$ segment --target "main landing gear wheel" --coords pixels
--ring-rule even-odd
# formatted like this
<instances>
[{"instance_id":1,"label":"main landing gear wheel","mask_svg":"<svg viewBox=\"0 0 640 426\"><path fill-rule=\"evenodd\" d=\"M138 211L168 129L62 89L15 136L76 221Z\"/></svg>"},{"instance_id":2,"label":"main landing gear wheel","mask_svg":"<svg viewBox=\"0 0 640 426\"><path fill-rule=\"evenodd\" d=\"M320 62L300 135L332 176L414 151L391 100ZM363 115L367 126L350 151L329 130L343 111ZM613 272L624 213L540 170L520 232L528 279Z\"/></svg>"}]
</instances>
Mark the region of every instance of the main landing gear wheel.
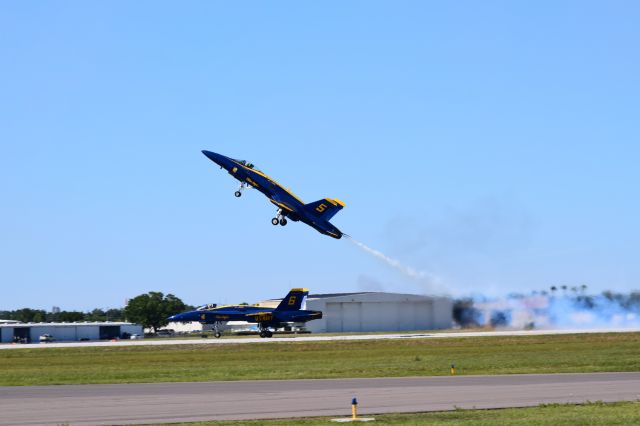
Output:
<instances>
[{"instance_id":1,"label":"main landing gear wheel","mask_svg":"<svg viewBox=\"0 0 640 426\"><path fill-rule=\"evenodd\" d=\"M271 331L267 330L263 330L261 331L260 332L260 337L263 338L270 338L274 335L273 334Z\"/></svg>"},{"instance_id":2,"label":"main landing gear wheel","mask_svg":"<svg viewBox=\"0 0 640 426\"><path fill-rule=\"evenodd\" d=\"M234 193L235 197L241 197L242 193L239 191L237 191Z\"/></svg>"},{"instance_id":3,"label":"main landing gear wheel","mask_svg":"<svg viewBox=\"0 0 640 426\"><path fill-rule=\"evenodd\" d=\"M221 328L224 324L224 322L220 322L218 321L214 323L213 328L213 335L216 339L221 337L220 326Z\"/></svg>"},{"instance_id":4,"label":"main landing gear wheel","mask_svg":"<svg viewBox=\"0 0 640 426\"><path fill-rule=\"evenodd\" d=\"M282 209L278 209L276 216L272 219L272 223L274 226L279 224L284 227L287 223L287 221Z\"/></svg>"}]
</instances>

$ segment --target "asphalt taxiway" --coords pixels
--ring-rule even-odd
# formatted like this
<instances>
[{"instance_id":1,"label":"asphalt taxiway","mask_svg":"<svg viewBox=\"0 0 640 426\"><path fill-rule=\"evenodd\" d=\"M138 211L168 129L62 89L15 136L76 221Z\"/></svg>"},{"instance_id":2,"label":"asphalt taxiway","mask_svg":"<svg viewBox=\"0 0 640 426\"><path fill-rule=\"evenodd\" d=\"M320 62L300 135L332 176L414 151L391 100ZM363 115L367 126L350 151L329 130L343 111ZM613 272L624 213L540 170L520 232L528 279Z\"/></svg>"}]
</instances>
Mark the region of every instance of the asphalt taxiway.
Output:
<instances>
[{"instance_id":1,"label":"asphalt taxiway","mask_svg":"<svg viewBox=\"0 0 640 426\"><path fill-rule=\"evenodd\" d=\"M589 401L619 401L640 399L640 373L591 373L585 374L421 377L395 378L265 381L209 382L147 384L77 385L25 387L0 387L0 425L45 425L66 423L72 425L163 423L232 419L254 419L323 416L347 416L350 412L350 402L354 396L359 399L359 414L453 410L457 408L496 408L534 406L543 403L579 403Z\"/></svg>"}]
</instances>

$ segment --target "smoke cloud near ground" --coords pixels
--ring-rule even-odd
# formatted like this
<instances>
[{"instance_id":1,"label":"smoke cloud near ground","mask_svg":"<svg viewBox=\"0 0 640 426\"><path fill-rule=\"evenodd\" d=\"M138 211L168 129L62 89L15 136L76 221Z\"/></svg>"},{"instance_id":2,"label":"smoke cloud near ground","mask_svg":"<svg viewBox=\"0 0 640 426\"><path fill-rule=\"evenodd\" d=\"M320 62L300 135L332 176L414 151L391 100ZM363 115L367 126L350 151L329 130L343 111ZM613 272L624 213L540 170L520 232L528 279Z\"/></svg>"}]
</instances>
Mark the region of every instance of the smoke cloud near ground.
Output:
<instances>
[{"instance_id":1,"label":"smoke cloud near ground","mask_svg":"<svg viewBox=\"0 0 640 426\"><path fill-rule=\"evenodd\" d=\"M463 327L479 327L488 326L498 328L525 329L591 329L640 328L640 292L625 294L606 292L599 295L589 295L582 293L564 294L549 294L544 292L540 294L524 295L511 295L506 297L489 299L480 296L457 300L454 307L454 320Z\"/></svg>"}]
</instances>

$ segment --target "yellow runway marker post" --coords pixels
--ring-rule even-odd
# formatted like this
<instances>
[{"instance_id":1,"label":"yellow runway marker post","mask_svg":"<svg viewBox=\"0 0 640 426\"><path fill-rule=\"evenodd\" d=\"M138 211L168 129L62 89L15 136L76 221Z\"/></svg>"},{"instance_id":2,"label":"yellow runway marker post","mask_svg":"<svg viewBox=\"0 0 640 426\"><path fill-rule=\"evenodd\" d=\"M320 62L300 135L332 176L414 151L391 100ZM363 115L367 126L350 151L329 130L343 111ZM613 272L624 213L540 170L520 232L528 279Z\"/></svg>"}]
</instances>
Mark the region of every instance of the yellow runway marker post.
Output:
<instances>
[{"instance_id":1,"label":"yellow runway marker post","mask_svg":"<svg viewBox=\"0 0 640 426\"><path fill-rule=\"evenodd\" d=\"M352 400L352 416L345 418L337 418L330 420L333 422L341 422L339 423L348 422L364 422L373 421L376 419L372 417L357 417L357 407L358 403L357 398L354 397Z\"/></svg>"}]
</instances>

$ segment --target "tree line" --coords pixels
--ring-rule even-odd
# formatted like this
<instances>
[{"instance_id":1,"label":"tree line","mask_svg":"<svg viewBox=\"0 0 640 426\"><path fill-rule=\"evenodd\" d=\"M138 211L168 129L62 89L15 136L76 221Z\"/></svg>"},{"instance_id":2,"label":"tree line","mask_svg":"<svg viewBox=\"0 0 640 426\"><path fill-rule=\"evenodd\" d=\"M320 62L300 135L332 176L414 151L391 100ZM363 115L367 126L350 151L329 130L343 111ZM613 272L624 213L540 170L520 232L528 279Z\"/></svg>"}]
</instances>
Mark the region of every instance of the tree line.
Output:
<instances>
[{"instance_id":1,"label":"tree line","mask_svg":"<svg viewBox=\"0 0 640 426\"><path fill-rule=\"evenodd\" d=\"M125 308L113 308L105 310L98 308L86 312L78 311L65 311L53 312L40 309L23 308L16 310L0 310L0 319L11 320L23 322L84 322L125 321L140 324L155 331L168 324L167 318L172 315L195 308L193 306L187 305L179 298L171 294L165 295L161 292L150 292L131 298Z\"/></svg>"},{"instance_id":2,"label":"tree line","mask_svg":"<svg viewBox=\"0 0 640 426\"><path fill-rule=\"evenodd\" d=\"M23 308L16 310L4 310L0 311L0 319L13 320L23 322L79 322L86 321L90 322L99 321L124 321L125 317L123 308L114 308L105 310L98 308L86 312L78 311L65 311L53 312L40 309Z\"/></svg>"}]
</instances>

